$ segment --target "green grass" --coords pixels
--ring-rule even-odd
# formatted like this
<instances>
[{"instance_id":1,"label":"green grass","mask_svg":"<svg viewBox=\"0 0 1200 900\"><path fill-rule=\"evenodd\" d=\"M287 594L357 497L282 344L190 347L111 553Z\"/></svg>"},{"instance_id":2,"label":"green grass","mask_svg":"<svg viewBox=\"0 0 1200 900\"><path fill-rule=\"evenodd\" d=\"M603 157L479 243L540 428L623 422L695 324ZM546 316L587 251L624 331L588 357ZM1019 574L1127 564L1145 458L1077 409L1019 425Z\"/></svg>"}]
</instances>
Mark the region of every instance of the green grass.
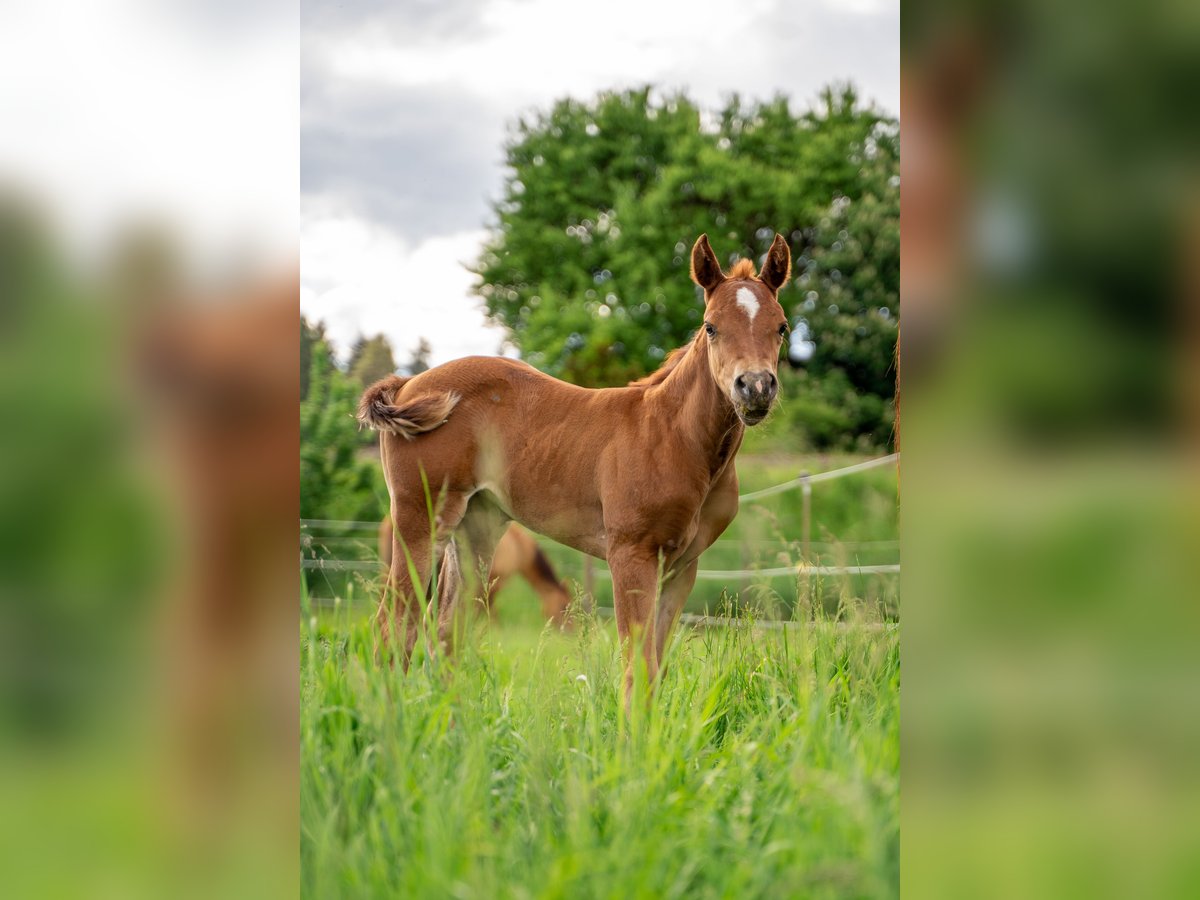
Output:
<instances>
[{"instance_id":1,"label":"green grass","mask_svg":"<svg viewBox=\"0 0 1200 900\"><path fill-rule=\"evenodd\" d=\"M688 608L695 611L733 607L777 619L800 613L806 624L770 629L745 621L735 627L679 630L669 655L666 674L652 705L636 704L628 717L620 695L621 666L611 619L583 619L570 635L543 629L534 593L516 578L498 599L499 626L475 626L454 663L419 656L409 674L376 665L370 618L378 588L373 572L331 583L322 571L320 583L343 601L335 607L313 605L302 621L301 848L303 892L310 897L879 897L899 892L899 626L879 624L899 615L895 576L813 580L760 578L699 582ZM899 558L895 471L886 467L813 487L811 563L895 563ZM801 559L801 494L795 490L743 508L733 526L701 562L701 568L724 569L793 565ZM861 460L862 456L803 457L773 455L738 459L743 493ZM563 576L582 580L581 555L543 541ZM602 607L612 602L598 563L595 600ZM372 555L373 535L344 540L343 550L359 539L364 560Z\"/></svg>"},{"instance_id":2,"label":"green grass","mask_svg":"<svg viewBox=\"0 0 1200 900\"><path fill-rule=\"evenodd\" d=\"M302 621L301 842L303 894L310 897L588 898L593 897L875 897L896 895L899 877L899 627L819 621L804 627L768 630L751 625L679 632L669 654L667 672L653 703L625 715L615 631L610 621L583 620L574 633L562 634L520 624L474 628L455 663L418 656L409 674L375 664L373 632L361 610L345 605Z\"/></svg>"}]
</instances>

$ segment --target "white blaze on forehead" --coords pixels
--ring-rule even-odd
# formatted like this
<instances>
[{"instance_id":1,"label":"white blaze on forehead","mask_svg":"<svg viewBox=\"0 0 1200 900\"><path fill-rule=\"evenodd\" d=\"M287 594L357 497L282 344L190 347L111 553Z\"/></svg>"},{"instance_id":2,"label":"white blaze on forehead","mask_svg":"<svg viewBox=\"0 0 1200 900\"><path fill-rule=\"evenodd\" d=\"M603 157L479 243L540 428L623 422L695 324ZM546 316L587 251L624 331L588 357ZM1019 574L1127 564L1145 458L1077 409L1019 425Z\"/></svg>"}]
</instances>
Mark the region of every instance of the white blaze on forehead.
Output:
<instances>
[{"instance_id":1,"label":"white blaze on forehead","mask_svg":"<svg viewBox=\"0 0 1200 900\"><path fill-rule=\"evenodd\" d=\"M751 290L745 287L737 289L736 298L737 305L743 309L752 323L759 309L760 303Z\"/></svg>"}]
</instances>

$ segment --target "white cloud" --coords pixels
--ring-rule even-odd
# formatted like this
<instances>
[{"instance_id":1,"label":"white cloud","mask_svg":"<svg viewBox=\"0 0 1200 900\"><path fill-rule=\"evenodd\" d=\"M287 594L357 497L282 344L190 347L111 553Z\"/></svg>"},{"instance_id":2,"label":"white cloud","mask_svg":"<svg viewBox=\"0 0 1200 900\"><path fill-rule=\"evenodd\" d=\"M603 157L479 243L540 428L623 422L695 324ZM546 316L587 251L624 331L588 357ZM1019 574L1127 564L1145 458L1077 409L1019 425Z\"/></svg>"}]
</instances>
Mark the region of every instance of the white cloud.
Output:
<instances>
[{"instance_id":1,"label":"white cloud","mask_svg":"<svg viewBox=\"0 0 1200 900\"><path fill-rule=\"evenodd\" d=\"M588 99L599 90L653 84L666 91L683 88L702 105L716 106L731 92L764 99L782 91L803 109L824 85L840 80L854 80L862 97L896 113L899 105L899 0L748 0L734 7L725 0L615 0L591 6L554 0L486 0L470 10L472 28L405 29L402 7L385 24L374 14L353 25L353 10L339 10L339 29L310 28L302 37L310 109L302 113L322 170L303 200L305 309L327 321L333 338L347 344L359 333L386 332L403 357L422 333L433 341L438 361L467 353L493 353L503 336L497 329L486 329L476 301L466 294L471 278L458 262L476 258L484 233L460 230L411 245L387 230L382 217L389 191L404 191L402 209L405 234L429 234L436 212L452 201L461 220L472 216L470 203L440 181L452 170L461 184L467 166L491 166L491 175L478 183L500 184L504 121L567 95ZM328 140L331 127L357 141L347 116L361 122L364 143L387 122L413 123L414 139L380 141L379 153L353 152ZM449 151L430 160L425 150L441 137L447 149L466 139L495 150L488 160ZM488 215L486 198L479 196L478 223ZM356 192L377 202L351 203ZM414 176L428 197L408 186ZM431 112L425 107L434 101L448 105Z\"/></svg>"},{"instance_id":2,"label":"white cloud","mask_svg":"<svg viewBox=\"0 0 1200 900\"><path fill-rule=\"evenodd\" d=\"M476 258L486 233L473 231L437 236L411 246L389 230L353 216L328 213L301 221L302 280L301 307L307 317L324 321L328 333L343 355L358 335L384 333L393 345L399 363L404 364L422 336L433 346L432 361L436 364L467 355L496 355L504 339L504 330L486 324L479 299L469 293L475 278L463 266Z\"/></svg>"},{"instance_id":3,"label":"white cloud","mask_svg":"<svg viewBox=\"0 0 1200 900\"><path fill-rule=\"evenodd\" d=\"M821 0L822 5L833 11L864 16L880 15L890 11L899 12L899 0Z\"/></svg>"},{"instance_id":4,"label":"white cloud","mask_svg":"<svg viewBox=\"0 0 1200 900\"><path fill-rule=\"evenodd\" d=\"M87 254L96 250L129 217L150 217L171 225L197 262L211 262L231 255L295 259L298 180L295 33L269 20L254 27L210 28L178 11L131 0L84 3L49 1L6 5L4 30L0 31L0 119L5 125L0 146L0 178L16 182L48 202L75 250Z\"/></svg>"},{"instance_id":5,"label":"white cloud","mask_svg":"<svg viewBox=\"0 0 1200 900\"><path fill-rule=\"evenodd\" d=\"M612 0L602 5L583 5L552 0L493 0L481 13L481 29L460 42L397 45L389 33L373 29L347 33L327 41L316 35L306 43L334 77L404 87L452 83L514 109L567 95L586 96L606 88L647 81L665 81L682 86L681 76L690 71L699 75L706 66L725 68L732 56L735 66L754 67L752 21L772 7L772 0L745 0L732 16L728 4L698 3L693 0Z\"/></svg>"}]
</instances>

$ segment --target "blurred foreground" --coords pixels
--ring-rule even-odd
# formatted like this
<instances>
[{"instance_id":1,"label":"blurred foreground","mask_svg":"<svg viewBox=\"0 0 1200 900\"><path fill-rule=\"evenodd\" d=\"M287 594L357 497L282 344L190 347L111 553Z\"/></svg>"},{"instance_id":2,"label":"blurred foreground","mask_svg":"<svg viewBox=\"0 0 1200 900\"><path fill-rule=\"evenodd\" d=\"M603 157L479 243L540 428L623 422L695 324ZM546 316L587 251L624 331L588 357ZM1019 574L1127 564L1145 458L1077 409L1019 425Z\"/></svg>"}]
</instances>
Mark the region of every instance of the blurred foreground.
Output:
<instances>
[{"instance_id":1,"label":"blurred foreground","mask_svg":"<svg viewBox=\"0 0 1200 900\"><path fill-rule=\"evenodd\" d=\"M1189 91L1200 75L1196 4L1168 3L1122 9L1067 2L966 6L926 2L905 4L902 137L903 265L902 411L904 584L903 883L914 896L1194 896L1200 888L1200 712L1196 541L1200 533L1196 454L1200 420L1200 156ZM7 895L256 896L296 893L297 863L296 435L294 263L182 275L161 228L91 241L88 255L64 250L55 218L71 201L39 202L41 184L6 168L0 227L0 643L0 837ZM130 159L171 159L145 145L165 129L146 129ZM40 97L28 73L6 71L1 83ZM56 117L13 118L4 107L10 137ZM49 147L81 157L79 135L56 135ZM221 147L263 146L243 131ZM248 83L213 104L219 109L245 95ZM186 163L213 176L210 157ZM104 75L76 59L72 71ZM294 106L294 83L279 106Z\"/></svg>"},{"instance_id":2,"label":"blurred foreground","mask_svg":"<svg viewBox=\"0 0 1200 900\"><path fill-rule=\"evenodd\" d=\"M903 735L903 884L915 897L1195 896L1200 887L1200 661L1198 635L1197 329L1200 162L1194 116L1181 93L1200 76L1195 4L1107 7L1068 2L973 6L924 2L905 5L903 44L903 221L901 419L905 625Z\"/></svg>"},{"instance_id":3,"label":"blurred foreground","mask_svg":"<svg viewBox=\"0 0 1200 900\"><path fill-rule=\"evenodd\" d=\"M0 54L0 377L0 837L1 892L8 897L267 897L297 893L298 661L295 647L297 428L296 158L295 50L280 23L249 8L148 5L135 0L69 6L52 2L6 7Z\"/></svg>"},{"instance_id":4,"label":"blurred foreground","mask_svg":"<svg viewBox=\"0 0 1200 900\"><path fill-rule=\"evenodd\" d=\"M231 889L258 897L294 877L299 688L296 676L294 526L297 516L296 273L245 284L190 289L161 281L143 251L155 244L144 232L103 271L83 272L64 258L35 207L9 198L0 207L0 266L5 304L0 405L10 426L0 447L4 678L0 688L0 782L8 847L54 835L54 842L26 848L5 871L15 895L103 893L158 896L189 883L197 896L228 895ZM71 866L52 865L68 853Z\"/></svg>"}]
</instances>

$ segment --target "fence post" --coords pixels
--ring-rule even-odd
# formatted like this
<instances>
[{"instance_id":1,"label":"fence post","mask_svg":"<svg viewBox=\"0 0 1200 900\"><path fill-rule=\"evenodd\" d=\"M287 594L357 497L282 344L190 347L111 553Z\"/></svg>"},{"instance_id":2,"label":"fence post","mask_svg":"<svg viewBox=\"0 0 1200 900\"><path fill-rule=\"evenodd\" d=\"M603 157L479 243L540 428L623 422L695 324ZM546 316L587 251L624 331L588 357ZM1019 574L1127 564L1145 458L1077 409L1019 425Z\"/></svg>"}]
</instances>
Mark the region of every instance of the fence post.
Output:
<instances>
[{"instance_id":1,"label":"fence post","mask_svg":"<svg viewBox=\"0 0 1200 900\"><path fill-rule=\"evenodd\" d=\"M800 475L801 483L802 507L801 537L802 551L801 560L803 566L811 565L811 494L812 490L808 471L802 471ZM799 578L799 591L798 598L803 620L811 620L816 590L815 579L801 574ZM799 618L794 611L793 618Z\"/></svg>"},{"instance_id":2,"label":"fence post","mask_svg":"<svg viewBox=\"0 0 1200 900\"><path fill-rule=\"evenodd\" d=\"M811 523L811 499L812 489L809 480L809 473L805 471L800 473L802 497L802 558L805 563L811 563L810 553Z\"/></svg>"}]
</instances>

